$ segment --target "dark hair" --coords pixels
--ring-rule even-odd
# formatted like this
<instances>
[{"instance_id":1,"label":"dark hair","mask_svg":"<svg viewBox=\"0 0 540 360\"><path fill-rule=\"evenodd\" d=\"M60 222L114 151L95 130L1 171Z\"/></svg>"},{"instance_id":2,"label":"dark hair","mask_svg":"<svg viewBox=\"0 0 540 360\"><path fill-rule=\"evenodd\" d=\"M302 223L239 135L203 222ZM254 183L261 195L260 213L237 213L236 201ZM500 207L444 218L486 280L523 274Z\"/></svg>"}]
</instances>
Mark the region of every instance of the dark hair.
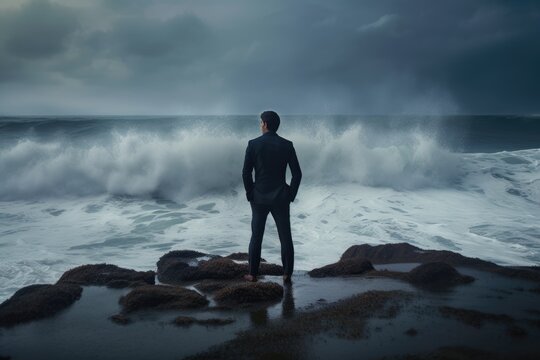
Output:
<instances>
[{"instance_id":1,"label":"dark hair","mask_svg":"<svg viewBox=\"0 0 540 360\"><path fill-rule=\"evenodd\" d=\"M266 123L267 125L268 130L275 132L279 128L280 122L280 118L278 114L276 112L272 111L263 111L260 116L262 121Z\"/></svg>"}]
</instances>

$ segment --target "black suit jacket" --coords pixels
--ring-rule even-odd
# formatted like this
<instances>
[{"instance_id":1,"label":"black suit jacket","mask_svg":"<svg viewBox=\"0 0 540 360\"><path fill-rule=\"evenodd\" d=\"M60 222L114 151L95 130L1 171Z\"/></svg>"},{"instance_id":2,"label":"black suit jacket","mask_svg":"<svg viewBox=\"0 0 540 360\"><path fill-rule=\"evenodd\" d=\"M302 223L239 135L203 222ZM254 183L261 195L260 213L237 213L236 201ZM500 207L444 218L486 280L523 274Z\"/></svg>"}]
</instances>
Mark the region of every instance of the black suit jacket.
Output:
<instances>
[{"instance_id":1,"label":"black suit jacket","mask_svg":"<svg viewBox=\"0 0 540 360\"><path fill-rule=\"evenodd\" d=\"M248 201L260 204L266 204L271 205L283 202L290 202L294 201L300 185L302 174L295 150L292 142L279 136L276 132L268 131L259 137L249 141L246 151L242 175ZM287 163L291 170L292 177L290 187L286 182L286 171ZM253 181L252 172L255 168L255 182Z\"/></svg>"}]
</instances>

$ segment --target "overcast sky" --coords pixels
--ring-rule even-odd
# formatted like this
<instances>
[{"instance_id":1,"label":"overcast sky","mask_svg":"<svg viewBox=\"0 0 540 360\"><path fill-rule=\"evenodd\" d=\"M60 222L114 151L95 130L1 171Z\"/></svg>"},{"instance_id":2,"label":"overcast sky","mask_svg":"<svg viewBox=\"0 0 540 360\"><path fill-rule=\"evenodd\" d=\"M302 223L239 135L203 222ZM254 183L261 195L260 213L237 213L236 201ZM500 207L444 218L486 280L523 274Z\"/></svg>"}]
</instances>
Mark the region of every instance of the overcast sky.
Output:
<instances>
[{"instance_id":1,"label":"overcast sky","mask_svg":"<svg viewBox=\"0 0 540 360\"><path fill-rule=\"evenodd\" d=\"M253 114L269 108L288 114L352 114L540 113L540 1L426 0L236 0L194 1L168 0L0 0L0 114Z\"/></svg>"}]
</instances>

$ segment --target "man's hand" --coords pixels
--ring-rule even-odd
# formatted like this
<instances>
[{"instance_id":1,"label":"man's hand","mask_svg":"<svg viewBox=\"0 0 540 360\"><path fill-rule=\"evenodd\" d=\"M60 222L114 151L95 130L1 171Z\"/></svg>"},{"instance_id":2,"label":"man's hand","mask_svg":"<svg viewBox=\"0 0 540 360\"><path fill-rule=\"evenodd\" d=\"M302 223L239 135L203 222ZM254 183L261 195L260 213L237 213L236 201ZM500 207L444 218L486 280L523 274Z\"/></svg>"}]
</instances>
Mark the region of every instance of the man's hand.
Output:
<instances>
[{"instance_id":1,"label":"man's hand","mask_svg":"<svg viewBox=\"0 0 540 360\"><path fill-rule=\"evenodd\" d=\"M254 182L253 179L252 174L254 166L254 162L251 153L250 140L246 149L245 158L242 173L243 182L246 192L246 196L247 200L251 202L253 199Z\"/></svg>"},{"instance_id":2,"label":"man's hand","mask_svg":"<svg viewBox=\"0 0 540 360\"><path fill-rule=\"evenodd\" d=\"M253 190L249 191L246 192L246 197L249 202L253 201Z\"/></svg>"},{"instance_id":3,"label":"man's hand","mask_svg":"<svg viewBox=\"0 0 540 360\"><path fill-rule=\"evenodd\" d=\"M291 180L291 184L289 188L290 192L290 196L291 202L293 202L297 194L301 180L302 174L296 153L293 145L291 141L291 145L290 156L288 162L291 172L292 176Z\"/></svg>"}]
</instances>

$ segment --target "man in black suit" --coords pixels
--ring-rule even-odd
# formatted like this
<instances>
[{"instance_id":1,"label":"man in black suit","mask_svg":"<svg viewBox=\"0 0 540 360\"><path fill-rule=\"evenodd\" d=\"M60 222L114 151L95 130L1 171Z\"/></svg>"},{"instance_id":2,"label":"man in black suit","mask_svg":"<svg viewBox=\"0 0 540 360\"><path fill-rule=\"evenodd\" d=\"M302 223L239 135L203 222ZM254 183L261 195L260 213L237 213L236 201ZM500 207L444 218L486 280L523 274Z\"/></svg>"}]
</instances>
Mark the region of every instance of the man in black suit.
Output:
<instances>
[{"instance_id":1,"label":"man in black suit","mask_svg":"<svg viewBox=\"0 0 540 360\"><path fill-rule=\"evenodd\" d=\"M243 277L249 281L255 281L258 274L261 255L261 246L267 217L270 212L275 220L281 245L281 254L284 271L283 279L286 283L290 283L294 264L294 251L291 234L289 205L295 198L298 191L302 175L294 147L292 142L279 136L276 132L280 123L279 115L273 111L266 111L261 114L260 128L263 135L249 141L246 151L242 175L247 199L250 203L252 210L252 234L249 246L249 274ZM292 177L290 187L286 182L286 171L287 163L291 170ZM252 172L255 168L255 182L253 181Z\"/></svg>"}]
</instances>

